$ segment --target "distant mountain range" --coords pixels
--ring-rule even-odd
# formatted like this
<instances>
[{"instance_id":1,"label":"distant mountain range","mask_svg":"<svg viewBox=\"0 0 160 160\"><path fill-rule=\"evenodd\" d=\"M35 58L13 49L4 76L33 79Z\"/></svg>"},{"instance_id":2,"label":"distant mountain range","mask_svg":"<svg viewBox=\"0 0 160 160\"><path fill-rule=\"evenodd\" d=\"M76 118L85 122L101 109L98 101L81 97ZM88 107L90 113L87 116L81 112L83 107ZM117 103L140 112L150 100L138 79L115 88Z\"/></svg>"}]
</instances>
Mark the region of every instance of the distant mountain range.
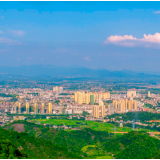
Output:
<instances>
[{"instance_id":1,"label":"distant mountain range","mask_svg":"<svg viewBox=\"0 0 160 160\"><path fill-rule=\"evenodd\" d=\"M29 66L25 66L7 67L0 67L0 77L13 76L18 76L37 77L51 77L68 78L66 77L75 78L160 78L160 75L143 73L140 73L128 70L116 71L111 71L103 69L93 69L78 67L58 67L50 65L33 65Z\"/></svg>"}]
</instances>

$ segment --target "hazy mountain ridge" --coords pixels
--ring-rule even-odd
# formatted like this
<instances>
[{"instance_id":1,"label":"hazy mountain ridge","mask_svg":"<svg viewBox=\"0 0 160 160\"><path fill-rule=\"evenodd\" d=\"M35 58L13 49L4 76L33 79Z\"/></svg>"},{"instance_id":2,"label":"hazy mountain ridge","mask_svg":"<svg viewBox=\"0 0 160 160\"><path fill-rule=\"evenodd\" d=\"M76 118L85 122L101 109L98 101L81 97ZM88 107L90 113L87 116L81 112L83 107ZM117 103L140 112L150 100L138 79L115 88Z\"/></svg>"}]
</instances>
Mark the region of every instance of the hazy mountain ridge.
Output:
<instances>
[{"instance_id":1,"label":"hazy mountain ridge","mask_svg":"<svg viewBox=\"0 0 160 160\"><path fill-rule=\"evenodd\" d=\"M103 69L94 69L78 67L58 67L50 65L32 65L30 66L26 66L8 67L0 67L0 76L3 77L10 75L15 76L29 76L33 77L38 76L43 76L58 77L62 77L85 78L83 77L88 78L149 78L153 77L156 78L160 78L160 75L151 74L141 73L136 72L128 70L118 71L111 71Z\"/></svg>"}]
</instances>

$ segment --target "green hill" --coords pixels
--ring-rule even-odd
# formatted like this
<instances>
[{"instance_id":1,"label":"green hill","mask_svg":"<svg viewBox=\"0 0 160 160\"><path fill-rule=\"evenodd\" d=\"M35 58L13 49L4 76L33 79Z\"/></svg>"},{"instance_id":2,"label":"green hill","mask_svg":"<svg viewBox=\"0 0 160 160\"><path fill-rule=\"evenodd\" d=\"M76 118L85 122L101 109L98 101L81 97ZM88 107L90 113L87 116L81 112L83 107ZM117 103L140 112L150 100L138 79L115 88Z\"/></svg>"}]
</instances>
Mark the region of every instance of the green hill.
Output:
<instances>
[{"instance_id":1,"label":"green hill","mask_svg":"<svg viewBox=\"0 0 160 160\"><path fill-rule=\"evenodd\" d=\"M31 136L27 133L21 132L23 133L14 132L16 131L11 131L0 128L0 134L1 140L8 140L17 148L23 153L26 154L29 159L46 159L46 158L50 159L59 158L63 159L70 158L81 158L81 156L70 151L64 146L62 146L56 145L51 142L41 138L36 138L35 136Z\"/></svg>"},{"instance_id":2,"label":"green hill","mask_svg":"<svg viewBox=\"0 0 160 160\"><path fill-rule=\"evenodd\" d=\"M160 152L160 140L157 139L153 137L150 137L149 134L148 134L144 132L136 132L132 131L127 134L125 134L122 136L111 139L107 141L103 144L103 149L108 151L109 152L113 153L115 158L120 159L147 159L156 158L156 157Z\"/></svg>"},{"instance_id":3,"label":"green hill","mask_svg":"<svg viewBox=\"0 0 160 160\"><path fill-rule=\"evenodd\" d=\"M109 135L108 132L104 131L96 131L89 128L87 128L80 130L71 131L59 130L52 128L47 127L42 125L39 125L32 123L24 121L17 121L19 122L15 122L6 127L6 126L4 127L10 130L23 130L23 129L18 126L20 126L24 125L24 129L30 136L36 136L36 137L41 139L45 139L53 143L58 146L65 146L63 147L68 149L66 150L73 152L77 155L82 155L87 158L87 154L81 150L84 146L91 145L97 145L100 143L105 142L106 139L109 139L109 136L112 135L112 134Z\"/></svg>"},{"instance_id":4,"label":"green hill","mask_svg":"<svg viewBox=\"0 0 160 160\"><path fill-rule=\"evenodd\" d=\"M26 154L30 158L90 158L94 158L105 159L109 158L109 159L113 158L122 159L141 159L160 158L160 140L150 136L147 132L136 132L132 131L126 134L122 135L116 135L109 133L105 131L99 131L93 130L89 128L83 128L85 129L70 131L72 130L59 130L41 125L36 124L23 121L18 121L4 127L9 130L0 129L0 136L3 140L7 137L15 147L19 148L21 145L21 151ZM18 133L11 130L23 131L25 132Z\"/></svg>"},{"instance_id":5,"label":"green hill","mask_svg":"<svg viewBox=\"0 0 160 160\"><path fill-rule=\"evenodd\" d=\"M9 140L1 140L0 143L0 159L22 159L20 158L25 159L29 157L23 153L16 148Z\"/></svg>"}]
</instances>

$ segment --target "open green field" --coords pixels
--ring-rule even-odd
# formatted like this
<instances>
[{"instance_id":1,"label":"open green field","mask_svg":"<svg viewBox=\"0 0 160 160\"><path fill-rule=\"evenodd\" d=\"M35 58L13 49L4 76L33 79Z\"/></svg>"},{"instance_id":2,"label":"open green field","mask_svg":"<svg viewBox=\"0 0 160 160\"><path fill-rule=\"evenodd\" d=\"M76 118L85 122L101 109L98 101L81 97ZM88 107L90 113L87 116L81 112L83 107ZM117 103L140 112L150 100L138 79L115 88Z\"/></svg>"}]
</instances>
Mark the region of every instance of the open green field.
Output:
<instances>
[{"instance_id":1,"label":"open green field","mask_svg":"<svg viewBox=\"0 0 160 160\"><path fill-rule=\"evenodd\" d=\"M87 127L93 129L93 130L102 131L114 132L115 130L115 126L112 124L111 124L104 122L87 121L74 120L60 119L32 119L31 122L36 123L44 124L48 124L60 126L64 125L73 127L77 128L78 127L85 128ZM116 131L119 132L128 132L132 130L132 128L126 127L116 127ZM144 129L143 130L148 132L148 130Z\"/></svg>"},{"instance_id":2,"label":"open green field","mask_svg":"<svg viewBox=\"0 0 160 160\"><path fill-rule=\"evenodd\" d=\"M80 150L87 154L87 157L85 158L90 159L112 159L114 158L110 155L112 154L107 153L106 151L102 150L100 146L99 147L95 145L89 145L85 146Z\"/></svg>"}]
</instances>

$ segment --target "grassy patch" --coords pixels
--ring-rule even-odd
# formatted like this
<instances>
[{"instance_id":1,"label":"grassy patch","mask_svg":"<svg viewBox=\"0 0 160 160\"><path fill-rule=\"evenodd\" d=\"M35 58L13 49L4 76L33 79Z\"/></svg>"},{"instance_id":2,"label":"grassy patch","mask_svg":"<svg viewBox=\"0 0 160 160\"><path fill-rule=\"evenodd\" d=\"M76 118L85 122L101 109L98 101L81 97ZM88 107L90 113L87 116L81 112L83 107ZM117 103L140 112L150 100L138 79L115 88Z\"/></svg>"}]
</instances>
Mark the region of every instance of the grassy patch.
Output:
<instances>
[{"instance_id":1,"label":"grassy patch","mask_svg":"<svg viewBox=\"0 0 160 160\"><path fill-rule=\"evenodd\" d=\"M112 124L107 123L103 122L87 121L74 120L58 119L33 119L32 121L33 123L48 124L60 126L64 125L73 127L78 128L76 127L81 127L82 129L87 127L97 131L103 131L114 132L114 128L115 126ZM116 130L118 132L128 132L132 130L132 128L126 127L116 127Z\"/></svg>"}]
</instances>

